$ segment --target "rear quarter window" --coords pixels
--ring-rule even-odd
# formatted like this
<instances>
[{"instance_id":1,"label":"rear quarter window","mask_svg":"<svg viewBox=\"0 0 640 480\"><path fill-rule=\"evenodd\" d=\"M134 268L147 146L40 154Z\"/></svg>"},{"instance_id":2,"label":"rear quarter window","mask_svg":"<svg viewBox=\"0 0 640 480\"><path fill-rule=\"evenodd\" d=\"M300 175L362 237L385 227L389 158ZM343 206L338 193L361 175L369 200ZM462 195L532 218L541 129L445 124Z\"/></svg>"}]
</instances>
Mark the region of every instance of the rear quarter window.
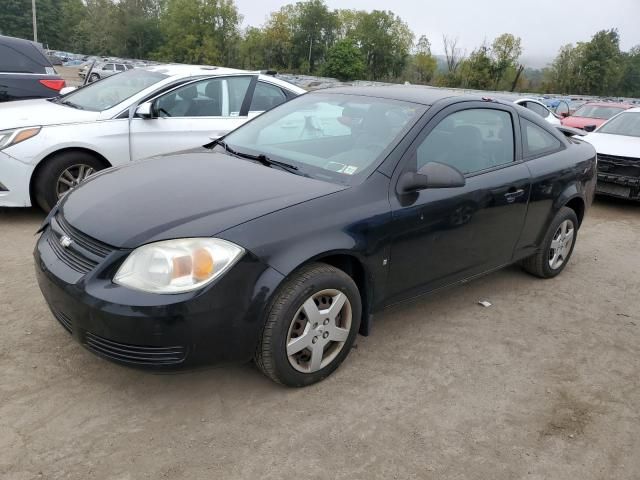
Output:
<instances>
[{"instance_id":1,"label":"rear quarter window","mask_svg":"<svg viewBox=\"0 0 640 480\"><path fill-rule=\"evenodd\" d=\"M525 158L535 157L553 153L562 149L562 142L550 133L532 122L521 117L522 138L523 146L523 151Z\"/></svg>"},{"instance_id":2,"label":"rear quarter window","mask_svg":"<svg viewBox=\"0 0 640 480\"><path fill-rule=\"evenodd\" d=\"M44 58L40 52L31 44L27 42L23 43L16 42L11 44L0 44L0 72L19 73L31 73L46 74L46 67L51 65Z\"/></svg>"}]
</instances>

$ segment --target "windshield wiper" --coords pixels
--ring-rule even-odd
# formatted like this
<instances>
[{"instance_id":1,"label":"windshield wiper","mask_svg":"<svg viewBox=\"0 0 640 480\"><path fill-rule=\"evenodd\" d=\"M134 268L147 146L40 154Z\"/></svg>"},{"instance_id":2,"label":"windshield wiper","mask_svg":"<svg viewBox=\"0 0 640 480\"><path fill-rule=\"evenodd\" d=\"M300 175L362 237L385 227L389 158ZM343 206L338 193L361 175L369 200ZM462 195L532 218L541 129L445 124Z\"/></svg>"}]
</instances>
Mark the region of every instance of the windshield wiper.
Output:
<instances>
[{"instance_id":1,"label":"windshield wiper","mask_svg":"<svg viewBox=\"0 0 640 480\"><path fill-rule=\"evenodd\" d=\"M219 145L232 155L260 162L264 165L270 167L274 165L289 171L298 171L299 169L297 166L276 160L270 158L264 154L255 155L243 152L238 152L230 147L220 138L205 146L208 148L213 148L217 145Z\"/></svg>"},{"instance_id":2,"label":"windshield wiper","mask_svg":"<svg viewBox=\"0 0 640 480\"><path fill-rule=\"evenodd\" d=\"M84 110L84 108L79 105L69 101L67 100L65 100L58 103L77 109L82 110Z\"/></svg>"}]
</instances>

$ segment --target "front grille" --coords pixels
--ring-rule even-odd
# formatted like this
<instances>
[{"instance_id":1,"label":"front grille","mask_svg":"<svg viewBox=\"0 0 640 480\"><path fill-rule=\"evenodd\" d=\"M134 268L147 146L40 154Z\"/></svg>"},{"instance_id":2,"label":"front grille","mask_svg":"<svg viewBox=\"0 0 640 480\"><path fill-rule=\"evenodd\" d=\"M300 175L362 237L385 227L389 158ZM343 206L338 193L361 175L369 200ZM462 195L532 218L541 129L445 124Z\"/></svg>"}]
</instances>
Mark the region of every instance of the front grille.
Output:
<instances>
[{"instance_id":1,"label":"front grille","mask_svg":"<svg viewBox=\"0 0 640 480\"><path fill-rule=\"evenodd\" d=\"M86 274L93 270L99 263L111 253L115 249L104 243L92 238L73 227L59 214L50 221L50 226L45 233L45 239L53 251L60 260L72 269L82 274ZM70 241L67 246L63 246L62 241L62 237L67 237Z\"/></svg>"},{"instance_id":2,"label":"front grille","mask_svg":"<svg viewBox=\"0 0 640 480\"><path fill-rule=\"evenodd\" d=\"M70 318L66 315L57 309L51 308L52 313L62 326L70 333L72 333L72 323Z\"/></svg>"},{"instance_id":3,"label":"front grille","mask_svg":"<svg viewBox=\"0 0 640 480\"><path fill-rule=\"evenodd\" d=\"M96 255L102 258L104 258L114 250L113 248L106 244L88 236L73 227L66 221L61 214L56 215L56 220L62 231L75 242L83 248Z\"/></svg>"},{"instance_id":4,"label":"front grille","mask_svg":"<svg viewBox=\"0 0 640 480\"><path fill-rule=\"evenodd\" d=\"M84 341L87 348L97 354L119 362L135 365L156 366L162 366L175 365L183 362L186 356L186 348L182 346L160 347L140 346L121 343L106 339L90 332L86 332Z\"/></svg>"},{"instance_id":5,"label":"front grille","mask_svg":"<svg viewBox=\"0 0 640 480\"><path fill-rule=\"evenodd\" d=\"M68 266L79 273L86 274L92 270L97 266L97 262L87 258L69 249L62 246L60 242L60 237L56 236L56 234L50 229L45 233L47 242L53 251L60 260Z\"/></svg>"},{"instance_id":6,"label":"front grille","mask_svg":"<svg viewBox=\"0 0 640 480\"><path fill-rule=\"evenodd\" d=\"M598 173L611 174L632 177L640 178L640 158L636 158L603 154L598 154Z\"/></svg>"}]
</instances>

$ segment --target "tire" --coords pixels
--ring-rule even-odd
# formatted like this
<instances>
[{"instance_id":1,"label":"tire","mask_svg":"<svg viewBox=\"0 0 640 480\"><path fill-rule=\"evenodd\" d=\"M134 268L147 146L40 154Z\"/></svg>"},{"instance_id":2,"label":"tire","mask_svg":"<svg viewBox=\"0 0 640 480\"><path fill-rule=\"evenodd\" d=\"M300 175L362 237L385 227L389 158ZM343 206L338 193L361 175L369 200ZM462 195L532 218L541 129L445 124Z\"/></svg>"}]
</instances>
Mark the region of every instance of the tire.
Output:
<instances>
[{"instance_id":1,"label":"tire","mask_svg":"<svg viewBox=\"0 0 640 480\"><path fill-rule=\"evenodd\" d=\"M98 74L94 73L90 74L89 83L92 83L97 81L100 80L100 76Z\"/></svg>"},{"instance_id":2,"label":"tire","mask_svg":"<svg viewBox=\"0 0 640 480\"><path fill-rule=\"evenodd\" d=\"M525 271L541 278L552 278L558 275L566 266L572 254L577 239L578 227L578 220L574 210L567 207L562 207L553 220L550 225L545 236L540 249L533 255L521 261L521 264ZM566 235L562 233L563 224L566 228ZM572 236L568 236L569 228L572 232ZM554 262L555 257L558 261Z\"/></svg>"},{"instance_id":3,"label":"tire","mask_svg":"<svg viewBox=\"0 0 640 480\"><path fill-rule=\"evenodd\" d=\"M254 360L261 371L274 382L293 387L302 387L321 381L337 369L350 352L360 325L362 308L359 290L353 280L344 272L327 264L315 263L303 267L292 275L277 291L270 306ZM330 305L336 305L334 312ZM321 363L317 360L320 355Z\"/></svg>"},{"instance_id":4,"label":"tire","mask_svg":"<svg viewBox=\"0 0 640 480\"><path fill-rule=\"evenodd\" d=\"M106 167L103 163L90 153L82 151L70 151L57 154L47 160L43 167L38 172L34 184L34 195L37 203L45 212L49 212L61 197L75 187L93 173ZM62 175L68 171L74 178L76 171L79 179L72 180L67 174L62 180ZM74 185L66 185L62 183L65 180ZM68 190L62 191L65 186ZM80 170L83 166L84 171Z\"/></svg>"}]
</instances>

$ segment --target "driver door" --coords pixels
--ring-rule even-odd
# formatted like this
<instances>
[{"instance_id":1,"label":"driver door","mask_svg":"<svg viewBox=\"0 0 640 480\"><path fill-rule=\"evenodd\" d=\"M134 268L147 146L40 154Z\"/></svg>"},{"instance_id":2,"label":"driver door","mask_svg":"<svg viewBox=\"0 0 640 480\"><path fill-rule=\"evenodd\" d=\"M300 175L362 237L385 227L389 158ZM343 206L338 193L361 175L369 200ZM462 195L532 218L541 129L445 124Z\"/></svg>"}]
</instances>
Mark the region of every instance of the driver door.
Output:
<instances>
[{"instance_id":1,"label":"driver door","mask_svg":"<svg viewBox=\"0 0 640 480\"><path fill-rule=\"evenodd\" d=\"M162 94L153 101L152 118L133 117L130 124L131 160L137 160L197 148L237 128L248 120L249 107L258 76L244 75L242 76L214 77L189 83Z\"/></svg>"},{"instance_id":2,"label":"driver door","mask_svg":"<svg viewBox=\"0 0 640 480\"><path fill-rule=\"evenodd\" d=\"M518 117L510 106L480 102L464 102L444 110L434 117L407 152L400 171L416 171L429 162L443 163L455 168L465 175L466 183L464 187L442 188L429 188L408 194L399 194L394 187L390 196L393 218L393 230L388 287L391 303L442 287L504 265L510 262L524 223L530 191L530 172L522 161Z\"/></svg>"}]
</instances>

